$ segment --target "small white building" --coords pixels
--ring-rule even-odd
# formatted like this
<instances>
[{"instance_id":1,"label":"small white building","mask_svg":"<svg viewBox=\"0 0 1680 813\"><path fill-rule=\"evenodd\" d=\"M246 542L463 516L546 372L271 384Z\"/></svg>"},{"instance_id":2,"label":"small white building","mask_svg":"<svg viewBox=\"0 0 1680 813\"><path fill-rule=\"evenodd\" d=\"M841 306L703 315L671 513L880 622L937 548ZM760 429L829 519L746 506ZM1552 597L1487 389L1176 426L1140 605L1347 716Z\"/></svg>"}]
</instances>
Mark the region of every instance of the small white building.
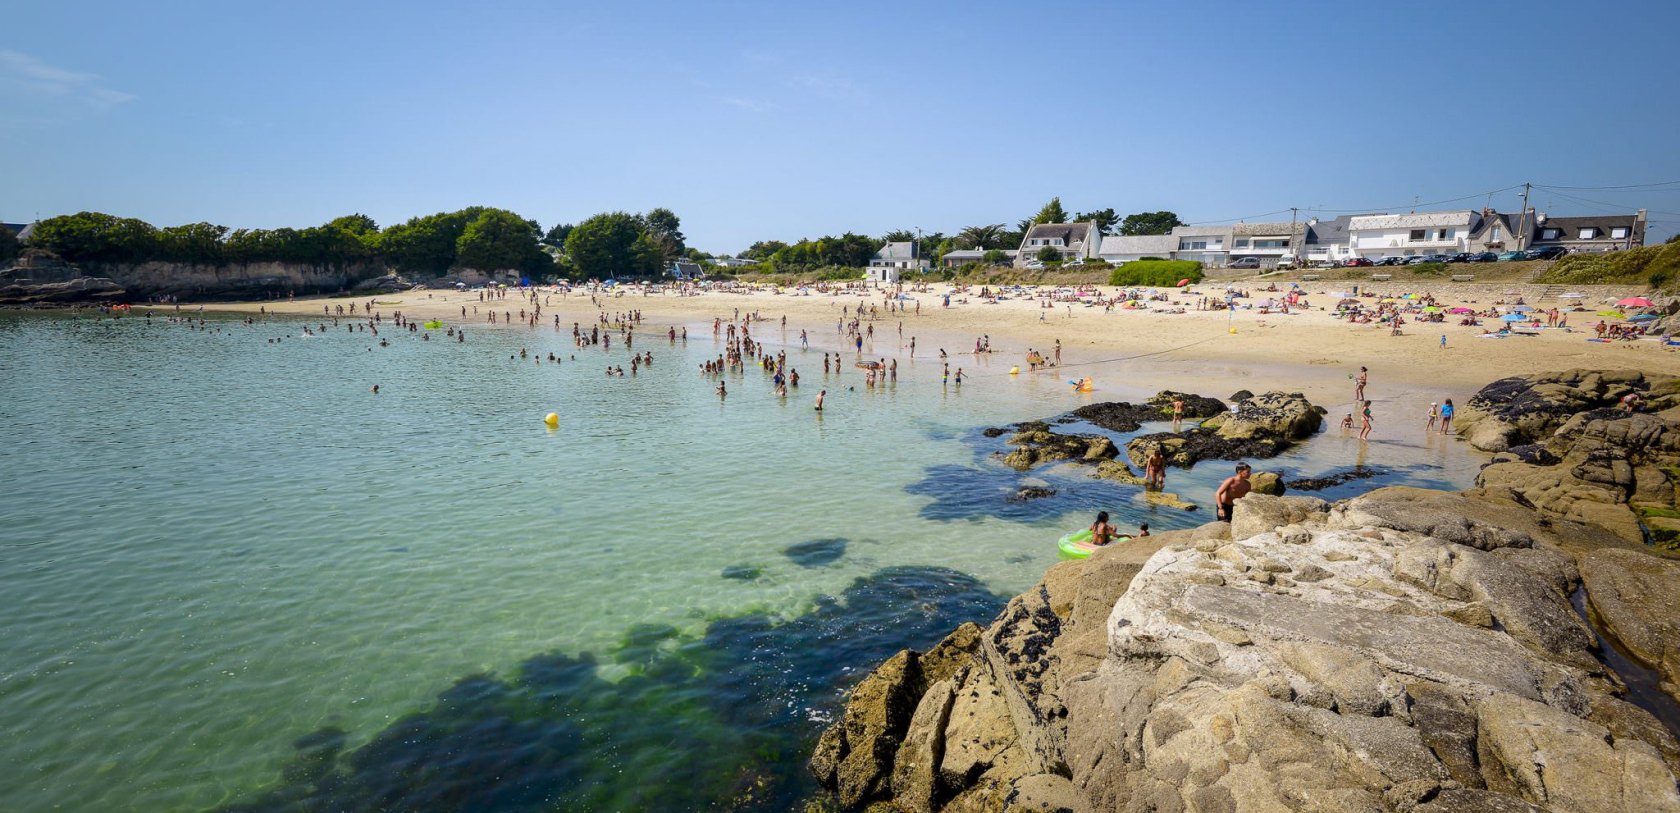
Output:
<instances>
[{"instance_id":1,"label":"small white building","mask_svg":"<svg viewBox=\"0 0 1680 813\"><path fill-rule=\"evenodd\" d=\"M909 270L925 271L931 263L921 257L916 241L904 241L902 242L889 242L882 246L871 259L866 270L869 279L884 282L897 282L904 271Z\"/></svg>"},{"instance_id":2,"label":"small white building","mask_svg":"<svg viewBox=\"0 0 1680 813\"><path fill-rule=\"evenodd\" d=\"M1025 233L1017 257L1028 261L1037 259L1037 254L1047 248L1053 248L1058 251L1064 261L1076 258L1089 259L1097 257L1101 236L1093 222L1040 224L1033 226Z\"/></svg>"}]
</instances>

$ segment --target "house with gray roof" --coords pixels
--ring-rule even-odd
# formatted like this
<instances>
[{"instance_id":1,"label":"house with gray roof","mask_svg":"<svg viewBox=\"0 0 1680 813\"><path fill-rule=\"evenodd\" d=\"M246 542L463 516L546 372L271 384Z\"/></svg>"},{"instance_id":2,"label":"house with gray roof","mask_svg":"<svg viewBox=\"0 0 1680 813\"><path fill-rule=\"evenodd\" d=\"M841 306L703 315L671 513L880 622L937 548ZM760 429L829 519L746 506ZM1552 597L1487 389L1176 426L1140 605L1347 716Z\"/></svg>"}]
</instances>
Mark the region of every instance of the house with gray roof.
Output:
<instances>
[{"instance_id":1,"label":"house with gray roof","mask_svg":"<svg viewBox=\"0 0 1680 813\"><path fill-rule=\"evenodd\" d=\"M930 266L930 262L921 257L917 243L913 241L889 242L882 246L871 259L866 270L870 279L885 282L896 282L905 270L924 270Z\"/></svg>"},{"instance_id":2,"label":"house with gray roof","mask_svg":"<svg viewBox=\"0 0 1680 813\"><path fill-rule=\"evenodd\" d=\"M19 241L25 241L31 236L34 230L35 222L27 223L10 223L0 222L0 228L4 228L11 232L17 237Z\"/></svg>"},{"instance_id":3,"label":"house with gray roof","mask_svg":"<svg viewBox=\"0 0 1680 813\"><path fill-rule=\"evenodd\" d=\"M960 249L947 252L940 257L940 264L945 267L959 267L964 265L984 263L984 256L991 250L983 249ZM1016 257L1016 252L1012 250L1001 250L1007 258L1002 265L1012 265Z\"/></svg>"},{"instance_id":4,"label":"house with gray roof","mask_svg":"<svg viewBox=\"0 0 1680 813\"><path fill-rule=\"evenodd\" d=\"M1147 258L1172 259L1178 247L1178 238L1170 233L1163 235L1111 235L1102 237L1099 245L1098 256L1108 262L1116 264Z\"/></svg>"},{"instance_id":5,"label":"house with gray roof","mask_svg":"<svg viewBox=\"0 0 1680 813\"><path fill-rule=\"evenodd\" d=\"M1343 215L1329 220L1309 219L1306 224L1303 254L1307 262L1327 262L1339 264L1351 257L1350 238L1350 224L1355 215Z\"/></svg>"},{"instance_id":6,"label":"house with gray roof","mask_svg":"<svg viewBox=\"0 0 1680 813\"><path fill-rule=\"evenodd\" d=\"M1093 222L1036 224L1025 232L1018 254L1019 258L1036 259L1036 255L1046 247L1056 248L1064 260L1075 258L1090 259L1098 256L1101 236Z\"/></svg>"},{"instance_id":7,"label":"house with gray roof","mask_svg":"<svg viewBox=\"0 0 1680 813\"><path fill-rule=\"evenodd\" d=\"M1480 223L1472 230L1467 250L1474 252L1491 251L1497 253L1526 249L1536 234L1536 215L1532 209L1522 213L1501 213L1491 208L1484 208L1480 213Z\"/></svg>"},{"instance_id":8,"label":"house with gray roof","mask_svg":"<svg viewBox=\"0 0 1680 813\"><path fill-rule=\"evenodd\" d=\"M1231 246L1228 256L1230 261L1252 258L1258 259L1263 267L1275 267L1284 256L1298 256L1306 235L1307 223L1301 222L1239 223L1231 226Z\"/></svg>"},{"instance_id":9,"label":"house with gray roof","mask_svg":"<svg viewBox=\"0 0 1680 813\"><path fill-rule=\"evenodd\" d=\"M1631 215L1599 215L1580 217L1549 217L1543 213L1536 216L1529 248L1561 247L1572 253L1623 250L1643 246L1648 211L1642 209Z\"/></svg>"}]
</instances>

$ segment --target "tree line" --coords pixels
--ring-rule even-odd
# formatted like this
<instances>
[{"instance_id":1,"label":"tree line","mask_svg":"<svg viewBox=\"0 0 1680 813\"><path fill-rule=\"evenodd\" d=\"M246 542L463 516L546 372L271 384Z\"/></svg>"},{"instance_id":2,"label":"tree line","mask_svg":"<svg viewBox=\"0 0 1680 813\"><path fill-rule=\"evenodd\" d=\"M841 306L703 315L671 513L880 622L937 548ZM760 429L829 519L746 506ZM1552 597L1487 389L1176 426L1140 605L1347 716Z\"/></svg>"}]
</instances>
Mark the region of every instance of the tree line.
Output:
<instances>
[{"instance_id":1,"label":"tree line","mask_svg":"<svg viewBox=\"0 0 1680 813\"><path fill-rule=\"evenodd\" d=\"M341 268L371 264L409 275L437 278L455 269L517 272L532 278L657 277L669 261L687 252L678 217L668 209L656 209L644 214L613 212L596 215L579 223L557 225L544 232L536 222L508 210L477 206L413 218L383 229L371 218L362 214L346 215L316 227L242 230L205 222L158 228L142 220L92 211L55 217L37 222L26 247L49 251L70 262L94 267L159 262L214 266L270 262ZM13 258L21 248L12 232L0 228L0 263Z\"/></svg>"},{"instance_id":2,"label":"tree line","mask_svg":"<svg viewBox=\"0 0 1680 813\"><path fill-rule=\"evenodd\" d=\"M537 222L504 209L477 206L413 218L382 229L371 217L354 213L307 228L239 229L203 222L160 228L138 219L88 211L39 221L25 247L8 231L0 228L0 262L10 261L24 247L48 250L72 263L94 266L162 262L211 266L271 262L342 268L361 265L382 266L409 276L439 277L455 269L514 271L531 278L646 278L659 276L676 258L706 263L715 258L686 245L679 217L668 208L656 208L641 214L618 211L599 214L575 224L557 224L544 231ZM984 263L1002 264L1036 224L1093 221L1100 234L1165 234L1182 222L1170 211L1134 213L1121 219L1112 208L1070 214L1055 197L1034 215L1016 222L973 225L952 234L899 229L877 238L850 232L790 243L773 240L756 242L738 255L770 271L798 271L863 268L885 243L918 241L922 255L936 262L952 250L982 250Z\"/></svg>"}]
</instances>

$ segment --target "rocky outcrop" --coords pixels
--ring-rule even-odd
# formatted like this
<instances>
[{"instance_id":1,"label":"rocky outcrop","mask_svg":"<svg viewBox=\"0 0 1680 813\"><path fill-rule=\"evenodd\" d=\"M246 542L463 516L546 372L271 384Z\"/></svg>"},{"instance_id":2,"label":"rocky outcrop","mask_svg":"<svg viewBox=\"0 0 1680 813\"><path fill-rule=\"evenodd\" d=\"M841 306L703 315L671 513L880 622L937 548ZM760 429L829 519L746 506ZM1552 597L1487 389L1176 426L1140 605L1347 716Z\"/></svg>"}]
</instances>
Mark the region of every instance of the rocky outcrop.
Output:
<instances>
[{"instance_id":1,"label":"rocky outcrop","mask_svg":"<svg viewBox=\"0 0 1680 813\"><path fill-rule=\"evenodd\" d=\"M860 687L843 721L825 734L812 769L847 805L879 811L1064 810L1680 811L1680 744L1653 716L1624 700L1621 680L1596 657L1596 639L1566 598L1584 578L1600 614L1622 616L1630 637L1646 635L1659 663L1676 637L1655 612L1630 612L1611 599L1677 581L1669 566L1601 531L1466 495L1396 487L1332 505L1318 499L1252 495L1238 502L1233 521L1141 539L1053 567L1040 585L1017 597L971 647L946 647L958 664L941 680L925 680L916 699ZM857 732L874 768L871 781L841 782L833 754ZM906 719L902 735L882 746L870 732L893 730L887 719ZM906 653L888 662L887 677L904 674L915 660Z\"/></svg>"},{"instance_id":2,"label":"rocky outcrop","mask_svg":"<svg viewBox=\"0 0 1680 813\"><path fill-rule=\"evenodd\" d=\"M0 270L0 304L58 304L115 299L123 296L126 292L120 285L107 278L83 275L79 270L50 253L37 251L27 251L11 265Z\"/></svg>"},{"instance_id":3,"label":"rocky outcrop","mask_svg":"<svg viewBox=\"0 0 1680 813\"><path fill-rule=\"evenodd\" d=\"M1489 465L1478 475L1477 486L1488 492L1504 494L1547 515L1600 525L1631 541L1642 541L1646 533L1640 513L1662 518L1675 512L1676 494L1672 475L1680 461L1680 427L1659 416L1612 409L1597 409L1572 415L1546 439L1544 460L1556 461L1546 464L1510 460ZM1673 542L1674 530L1656 522L1658 541Z\"/></svg>"},{"instance_id":4,"label":"rocky outcrop","mask_svg":"<svg viewBox=\"0 0 1680 813\"><path fill-rule=\"evenodd\" d=\"M1093 435L1067 435L1049 431L1047 423L1037 422L1018 425L1019 431L1006 441L1016 449L999 456L1003 463L1018 470L1024 471L1038 464L1055 461L1072 460L1095 463L1117 457L1118 450L1109 438Z\"/></svg>"},{"instance_id":5,"label":"rocky outcrop","mask_svg":"<svg viewBox=\"0 0 1680 813\"><path fill-rule=\"evenodd\" d=\"M1592 606L1605 627L1626 649L1661 675L1665 692L1680 698L1680 615L1680 562L1660 559L1640 551L1621 549L1606 549L1592 552L1581 559L1579 570Z\"/></svg>"},{"instance_id":6,"label":"rocky outcrop","mask_svg":"<svg viewBox=\"0 0 1680 813\"><path fill-rule=\"evenodd\" d=\"M1071 413L1075 417L1110 431L1131 432L1140 429L1142 422L1172 420L1174 400L1183 399L1185 419L1200 420L1222 414L1227 410L1226 404L1218 399L1167 390L1159 393L1141 405L1124 402L1109 402L1093 404L1078 408Z\"/></svg>"},{"instance_id":7,"label":"rocky outcrop","mask_svg":"<svg viewBox=\"0 0 1680 813\"><path fill-rule=\"evenodd\" d=\"M1134 465L1142 466L1154 449L1159 448L1171 466L1187 468L1204 459L1259 459L1273 457L1316 432L1322 424L1323 409L1313 405L1299 393L1268 392L1237 403L1236 408L1207 419L1198 426L1179 432L1155 433L1134 438L1127 445L1128 455Z\"/></svg>"},{"instance_id":8,"label":"rocky outcrop","mask_svg":"<svg viewBox=\"0 0 1680 813\"><path fill-rule=\"evenodd\" d=\"M98 270L129 291L131 295L143 298L164 295L176 296L185 299L205 299L262 298L269 295L328 293L353 289L358 283L386 275L383 267L373 263L339 266L296 263L265 262L216 266L176 263L149 262L103 266Z\"/></svg>"},{"instance_id":9,"label":"rocky outcrop","mask_svg":"<svg viewBox=\"0 0 1680 813\"><path fill-rule=\"evenodd\" d=\"M1633 370L1601 371L1577 369L1566 371L1507 378L1489 384L1472 397L1459 411L1456 418L1457 432L1477 448L1492 452L1502 452L1517 446L1542 442L1578 413L1614 406L1628 393L1638 393L1658 409L1673 405L1680 383L1671 377L1652 375Z\"/></svg>"}]
</instances>

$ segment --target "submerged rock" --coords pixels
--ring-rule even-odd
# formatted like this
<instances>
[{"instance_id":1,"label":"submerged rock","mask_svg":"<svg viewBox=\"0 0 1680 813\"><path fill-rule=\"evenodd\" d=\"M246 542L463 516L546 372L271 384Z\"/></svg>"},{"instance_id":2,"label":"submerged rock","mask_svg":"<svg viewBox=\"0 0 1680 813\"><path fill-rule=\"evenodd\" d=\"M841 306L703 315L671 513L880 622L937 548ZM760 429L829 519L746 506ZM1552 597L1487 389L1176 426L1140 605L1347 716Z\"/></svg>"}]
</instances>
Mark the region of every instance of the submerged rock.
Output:
<instances>
[{"instance_id":1,"label":"submerged rock","mask_svg":"<svg viewBox=\"0 0 1680 813\"><path fill-rule=\"evenodd\" d=\"M1226 404L1216 399L1198 395L1167 390L1159 393L1140 406L1125 402L1109 402L1093 404L1078 408L1071 413L1075 417L1111 431L1122 432L1137 431L1143 422L1169 420L1173 417L1173 404L1176 399L1182 399L1184 404L1184 417L1189 420L1198 420L1225 413L1227 409Z\"/></svg>"},{"instance_id":2,"label":"submerged rock","mask_svg":"<svg viewBox=\"0 0 1680 813\"><path fill-rule=\"evenodd\" d=\"M785 549L784 554L794 563L807 568L819 567L835 562L845 554L849 541L844 538L823 538L795 544Z\"/></svg>"},{"instance_id":3,"label":"submerged rock","mask_svg":"<svg viewBox=\"0 0 1680 813\"><path fill-rule=\"evenodd\" d=\"M1313 405L1300 395L1271 392L1239 402L1234 410L1225 412L1203 421L1200 426L1177 432L1155 433L1134 438L1127 445L1128 456L1134 465L1142 467L1153 449L1159 448L1171 466L1187 468L1204 459L1260 459L1273 457L1315 432L1322 424L1323 409Z\"/></svg>"}]
</instances>

